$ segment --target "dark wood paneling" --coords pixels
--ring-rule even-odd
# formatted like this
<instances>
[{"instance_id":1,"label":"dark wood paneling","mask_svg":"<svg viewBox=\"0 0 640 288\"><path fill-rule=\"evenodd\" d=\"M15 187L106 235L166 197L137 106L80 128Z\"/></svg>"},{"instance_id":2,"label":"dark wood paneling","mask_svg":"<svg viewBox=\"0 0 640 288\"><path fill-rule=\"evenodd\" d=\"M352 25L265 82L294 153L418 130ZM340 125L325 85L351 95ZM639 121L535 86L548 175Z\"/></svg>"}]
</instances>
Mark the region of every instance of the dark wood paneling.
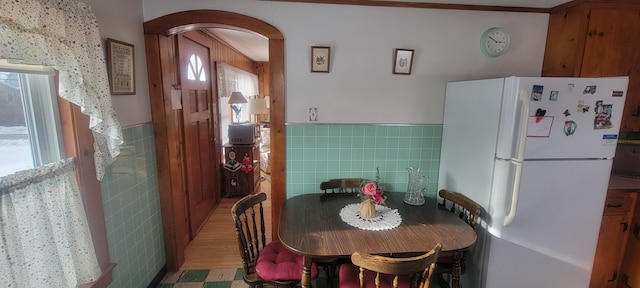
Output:
<instances>
[{"instance_id":1,"label":"dark wood paneling","mask_svg":"<svg viewBox=\"0 0 640 288\"><path fill-rule=\"evenodd\" d=\"M640 84L640 4L635 7L623 9L592 9L585 46L583 63L580 76L587 77L628 76L629 80L626 100L623 113L621 127L621 131L640 131Z\"/></svg>"},{"instance_id":2,"label":"dark wood paneling","mask_svg":"<svg viewBox=\"0 0 640 288\"><path fill-rule=\"evenodd\" d=\"M587 77L598 77L629 76L629 82L625 105L622 117L621 131L640 131L640 1L612 1L587 1L582 5L574 6L565 11L557 11L551 14L542 73L542 76Z\"/></svg>"},{"instance_id":3,"label":"dark wood paneling","mask_svg":"<svg viewBox=\"0 0 640 288\"><path fill-rule=\"evenodd\" d=\"M180 264L184 262L184 250L189 240L189 233L187 219L186 194L173 193L173 191L186 191L183 172L183 142L171 135L182 135L182 118L179 110L172 110L170 92L178 83L176 68L176 36L168 37L156 34L145 34L145 42L149 83L150 101L154 131L159 188L167 266L170 271L178 270Z\"/></svg>"},{"instance_id":4,"label":"dark wood paneling","mask_svg":"<svg viewBox=\"0 0 640 288\"><path fill-rule=\"evenodd\" d=\"M213 61L217 61L225 63L254 74L258 74L258 70L256 67L256 62L255 62L249 58L224 44L219 41L212 39L213 43Z\"/></svg>"},{"instance_id":5,"label":"dark wood paneling","mask_svg":"<svg viewBox=\"0 0 640 288\"><path fill-rule=\"evenodd\" d=\"M286 143L285 138L285 78L284 55L284 48L285 44L283 39L269 39L269 60L270 65L269 69L270 87L270 121L271 127L270 131L271 143L271 177L272 228L272 233L274 240L278 238L277 235L279 219L281 208L286 199L285 156Z\"/></svg>"},{"instance_id":6,"label":"dark wood paneling","mask_svg":"<svg viewBox=\"0 0 640 288\"><path fill-rule=\"evenodd\" d=\"M575 7L569 10L550 14L549 25L542 71L542 76L570 77L579 75L582 61L582 57L588 24L589 9L581 7Z\"/></svg>"},{"instance_id":7,"label":"dark wood paneling","mask_svg":"<svg viewBox=\"0 0 640 288\"><path fill-rule=\"evenodd\" d=\"M143 24L145 33L158 34L162 34L166 35L212 27L232 27L252 33L257 33L271 39L284 39L282 34L273 26L263 21L240 14L232 12L217 10L192 10L186 11L178 12L147 21Z\"/></svg>"}]
</instances>

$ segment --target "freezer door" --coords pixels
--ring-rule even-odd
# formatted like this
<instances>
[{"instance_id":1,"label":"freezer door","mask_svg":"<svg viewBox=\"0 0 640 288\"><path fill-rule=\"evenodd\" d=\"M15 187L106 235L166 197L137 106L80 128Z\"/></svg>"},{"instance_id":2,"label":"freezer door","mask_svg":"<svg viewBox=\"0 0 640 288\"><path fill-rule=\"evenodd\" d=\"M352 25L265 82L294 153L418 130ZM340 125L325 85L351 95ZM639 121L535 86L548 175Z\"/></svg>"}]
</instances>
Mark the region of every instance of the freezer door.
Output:
<instances>
[{"instance_id":1,"label":"freezer door","mask_svg":"<svg viewBox=\"0 0 640 288\"><path fill-rule=\"evenodd\" d=\"M457 82L448 83L446 93L441 153L438 184L440 189L447 189L463 193L478 203L484 208L488 207L497 137L503 85L504 79L497 79Z\"/></svg>"},{"instance_id":2,"label":"freezer door","mask_svg":"<svg viewBox=\"0 0 640 288\"><path fill-rule=\"evenodd\" d=\"M489 212L490 224L489 231L493 236L490 241L488 252L486 287L498 288L525 287L588 287L608 183L612 160L572 160L538 161L524 161L522 181L520 187L517 213L513 222L508 226L503 226L503 219L508 212L511 202L511 189L509 180L514 171L508 161L497 161Z\"/></svg>"},{"instance_id":3,"label":"freezer door","mask_svg":"<svg viewBox=\"0 0 640 288\"><path fill-rule=\"evenodd\" d=\"M626 94L628 77L619 78L519 78L519 87L529 92L531 100L527 125L527 135L525 159L577 158L610 158L614 156Z\"/></svg>"}]
</instances>

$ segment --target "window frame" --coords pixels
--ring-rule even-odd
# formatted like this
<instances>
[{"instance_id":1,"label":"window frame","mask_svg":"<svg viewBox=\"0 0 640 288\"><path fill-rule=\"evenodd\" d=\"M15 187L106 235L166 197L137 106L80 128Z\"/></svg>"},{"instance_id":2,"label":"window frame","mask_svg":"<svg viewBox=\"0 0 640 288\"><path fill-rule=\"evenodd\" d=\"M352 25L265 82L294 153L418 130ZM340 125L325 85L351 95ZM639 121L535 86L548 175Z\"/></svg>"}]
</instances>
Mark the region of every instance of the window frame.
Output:
<instances>
[{"instance_id":1,"label":"window frame","mask_svg":"<svg viewBox=\"0 0 640 288\"><path fill-rule=\"evenodd\" d=\"M59 72L51 68L32 68L38 66L20 65L26 68L17 72L15 68L12 72L27 73L31 74L44 73L51 74L49 82L52 93L52 105L58 108L51 121L58 121L60 130L59 149L62 157L74 157L76 166L75 172L95 250L98 262L103 274L94 282L81 286L85 287L108 287L112 280L115 263L111 263L109 255L100 183L97 178L94 159L93 134L89 127L89 116L83 114L80 107L66 100L59 96ZM4 61L0 61L4 71L11 70L5 67Z\"/></svg>"}]
</instances>

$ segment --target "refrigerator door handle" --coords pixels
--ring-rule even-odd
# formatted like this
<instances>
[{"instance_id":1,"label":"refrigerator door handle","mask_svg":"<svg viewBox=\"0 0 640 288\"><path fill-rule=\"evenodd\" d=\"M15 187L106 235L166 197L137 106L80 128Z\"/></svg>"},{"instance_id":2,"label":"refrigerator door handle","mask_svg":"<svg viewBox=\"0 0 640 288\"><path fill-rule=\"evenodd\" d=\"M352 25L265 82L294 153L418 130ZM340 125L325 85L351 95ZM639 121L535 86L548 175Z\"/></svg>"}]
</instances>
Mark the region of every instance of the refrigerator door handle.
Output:
<instances>
[{"instance_id":1,"label":"refrigerator door handle","mask_svg":"<svg viewBox=\"0 0 640 288\"><path fill-rule=\"evenodd\" d=\"M511 161L516 165L512 195L512 199L509 211L505 217L503 222L504 226L508 226L515 220L517 205L519 197L520 184L521 180L526 140L530 106L529 105L529 93L524 89L520 89L519 98L521 105L520 124L518 144L517 158Z\"/></svg>"}]
</instances>

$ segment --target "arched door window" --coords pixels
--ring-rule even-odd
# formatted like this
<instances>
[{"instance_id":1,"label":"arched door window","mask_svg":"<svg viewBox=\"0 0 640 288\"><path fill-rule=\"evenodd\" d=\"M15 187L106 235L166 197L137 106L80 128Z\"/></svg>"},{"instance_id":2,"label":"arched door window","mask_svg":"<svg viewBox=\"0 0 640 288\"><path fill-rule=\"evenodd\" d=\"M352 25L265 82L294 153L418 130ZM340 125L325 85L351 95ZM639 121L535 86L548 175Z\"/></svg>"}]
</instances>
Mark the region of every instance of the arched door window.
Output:
<instances>
[{"instance_id":1,"label":"arched door window","mask_svg":"<svg viewBox=\"0 0 640 288\"><path fill-rule=\"evenodd\" d=\"M206 72L204 69L203 63L200 57L196 54L192 54L189 58L189 61L187 69L188 73L187 78L190 80L197 80L201 82L206 82Z\"/></svg>"}]
</instances>

